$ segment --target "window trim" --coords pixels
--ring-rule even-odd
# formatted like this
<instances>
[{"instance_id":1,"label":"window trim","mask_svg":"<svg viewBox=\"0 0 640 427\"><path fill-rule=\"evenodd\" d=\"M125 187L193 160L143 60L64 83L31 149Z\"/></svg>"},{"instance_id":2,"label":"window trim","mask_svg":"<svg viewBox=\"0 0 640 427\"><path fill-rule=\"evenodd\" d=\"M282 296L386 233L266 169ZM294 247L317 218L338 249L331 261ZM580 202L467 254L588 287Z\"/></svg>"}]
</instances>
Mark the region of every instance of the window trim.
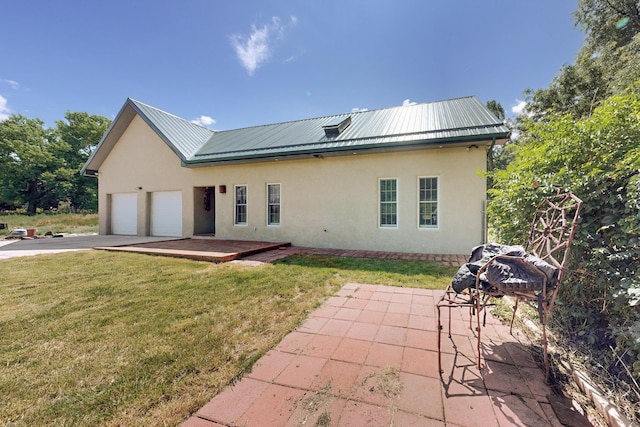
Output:
<instances>
[{"instance_id":1,"label":"window trim","mask_svg":"<svg viewBox=\"0 0 640 427\"><path fill-rule=\"evenodd\" d=\"M385 178L378 178L377 195L378 193L378 216L377 221L379 229L397 229L399 226L399 179L396 177L387 177ZM382 224L382 199L381 201L382 183L384 181L395 181L395 202L384 202L389 204L394 203L395 205L395 224Z\"/></svg>"},{"instance_id":2,"label":"window trim","mask_svg":"<svg viewBox=\"0 0 640 427\"><path fill-rule=\"evenodd\" d=\"M248 184L240 184L238 185L234 185L234 226L248 226ZM238 205L237 189L244 186L245 190L245 201L244 205ZM238 222L238 206L245 206L245 222Z\"/></svg>"},{"instance_id":3,"label":"window trim","mask_svg":"<svg viewBox=\"0 0 640 427\"><path fill-rule=\"evenodd\" d=\"M266 223L267 227L277 227L281 226L282 222L282 187L281 183L266 183ZM269 188L272 186L278 186L278 195L279 199L277 205L279 207L278 218L278 223L271 222L270 213L270 208L272 205L269 200Z\"/></svg>"},{"instance_id":4,"label":"window trim","mask_svg":"<svg viewBox=\"0 0 640 427\"><path fill-rule=\"evenodd\" d=\"M439 229L440 225L440 176L417 176L417 225L418 229L430 230ZM423 179L436 179L436 198L435 202L425 201L423 202L420 197L421 188L420 185L420 181ZM421 207L422 203L435 203L436 211L436 225L425 225L421 224Z\"/></svg>"}]
</instances>

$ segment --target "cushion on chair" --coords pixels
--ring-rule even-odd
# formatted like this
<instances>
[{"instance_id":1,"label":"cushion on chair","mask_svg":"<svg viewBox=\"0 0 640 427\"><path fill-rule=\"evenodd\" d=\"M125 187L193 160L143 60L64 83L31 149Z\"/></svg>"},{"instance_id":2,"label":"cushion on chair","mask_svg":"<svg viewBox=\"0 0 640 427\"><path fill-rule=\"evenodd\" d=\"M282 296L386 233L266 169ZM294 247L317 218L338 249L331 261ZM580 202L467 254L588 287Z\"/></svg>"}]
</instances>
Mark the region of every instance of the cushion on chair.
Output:
<instances>
[{"instance_id":1,"label":"cushion on chair","mask_svg":"<svg viewBox=\"0 0 640 427\"><path fill-rule=\"evenodd\" d=\"M473 248L468 262L459 268L452 281L452 286L456 293L462 293L465 289L475 287L476 277L478 270L494 257L499 255L522 256L526 254L522 246L512 246L493 243L487 243ZM486 282L482 284L484 288L491 286Z\"/></svg>"},{"instance_id":2,"label":"cushion on chair","mask_svg":"<svg viewBox=\"0 0 640 427\"><path fill-rule=\"evenodd\" d=\"M547 283L547 289L553 288L556 284L558 273L557 269L539 258L528 254L523 257L498 257L490 263L485 272L481 275L481 279L496 287L499 290L505 293L516 291L542 291L545 279Z\"/></svg>"},{"instance_id":3,"label":"cushion on chair","mask_svg":"<svg viewBox=\"0 0 640 427\"><path fill-rule=\"evenodd\" d=\"M513 246L493 243L490 243L473 248L469 261L459 268L452 280L452 287L456 292L461 293L466 289L475 287L477 272L487 263L497 257L480 277L483 290L488 291L502 290L506 292L518 290L541 290L543 281L540 273L546 275L548 284L547 288L555 286L558 270L543 260L525 252L524 247L517 245Z\"/></svg>"},{"instance_id":4,"label":"cushion on chair","mask_svg":"<svg viewBox=\"0 0 640 427\"><path fill-rule=\"evenodd\" d=\"M474 287L475 285L477 271L478 271L480 267L476 265L471 263L467 263L462 265L458 270L454 276L452 280L452 286L456 293L462 293L465 289Z\"/></svg>"}]
</instances>

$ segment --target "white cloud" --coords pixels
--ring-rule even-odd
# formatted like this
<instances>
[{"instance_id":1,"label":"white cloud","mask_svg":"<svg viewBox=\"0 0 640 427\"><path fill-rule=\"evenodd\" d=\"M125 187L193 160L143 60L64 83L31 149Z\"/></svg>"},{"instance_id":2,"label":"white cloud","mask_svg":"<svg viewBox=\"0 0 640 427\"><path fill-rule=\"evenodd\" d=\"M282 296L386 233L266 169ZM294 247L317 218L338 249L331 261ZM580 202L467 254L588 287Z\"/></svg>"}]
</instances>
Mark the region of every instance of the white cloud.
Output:
<instances>
[{"instance_id":1,"label":"white cloud","mask_svg":"<svg viewBox=\"0 0 640 427\"><path fill-rule=\"evenodd\" d=\"M7 99L0 95L0 122L3 121L7 120L10 116L12 111L11 110L7 105L8 103Z\"/></svg>"},{"instance_id":2,"label":"white cloud","mask_svg":"<svg viewBox=\"0 0 640 427\"><path fill-rule=\"evenodd\" d=\"M408 106L415 105L418 103L410 100L408 98L403 101L402 106Z\"/></svg>"},{"instance_id":3,"label":"white cloud","mask_svg":"<svg viewBox=\"0 0 640 427\"><path fill-rule=\"evenodd\" d=\"M352 113L368 111L368 109L367 108L363 108L353 107L351 110Z\"/></svg>"},{"instance_id":4,"label":"white cloud","mask_svg":"<svg viewBox=\"0 0 640 427\"><path fill-rule=\"evenodd\" d=\"M20 86L18 82L13 80L7 79L0 79L0 82L8 84L12 89L17 90Z\"/></svg>"},{"instance_id":5,"label":"white cloud","mask_svg":"<svg viewBox=\"0 0 640 427\"><path fill-rule=\"evenodd\" d=\"M216 123L216 120L209 116L205 116L203 115L196 119L192 120L191 119L191 123L198 125L207 127L212 125Z\"/></svg>"},{"instance_id":6,"label":"white cloud","mask_svg":"<svg viewBox=\"0 0 640 427\"><path fill-rule=\"evenodd\" d=\"M526 101L516 99L517 104L511 107L511 112L516 115L518 116L526 113L525 108L527 104Z\"/></svg>"},{"instance_id":7,"label":"white cloud","mask_svg":"<svg viewBox=\"0 0 640 427\"><path fill-rule=\"evenodd\" d=\"M239 36L234 36L232 43L238 57L243 66L247 71L250 76L253 75L257 68L269 59L271 54L269 45L268 30L266 26L259 29L254 26L251 35L246 38Z\"/></svg>"},{"instance_id":8,"label":"white cloud","mask_svg":"<svg viewBox=\"0 0 640 427\"><path fill-rule=\"evenodd\" d=\"M250 35L235 35L231 36L231 43L242 65L251 77L258 68L259 68L271 58L274 46L277 41L283 39L288 25L282 23L279 17L275 16L270 23L260 27L253 25ZM296 25L298 20L296 16L290 16L289 25Z\"/></svg>"}]
</instances>

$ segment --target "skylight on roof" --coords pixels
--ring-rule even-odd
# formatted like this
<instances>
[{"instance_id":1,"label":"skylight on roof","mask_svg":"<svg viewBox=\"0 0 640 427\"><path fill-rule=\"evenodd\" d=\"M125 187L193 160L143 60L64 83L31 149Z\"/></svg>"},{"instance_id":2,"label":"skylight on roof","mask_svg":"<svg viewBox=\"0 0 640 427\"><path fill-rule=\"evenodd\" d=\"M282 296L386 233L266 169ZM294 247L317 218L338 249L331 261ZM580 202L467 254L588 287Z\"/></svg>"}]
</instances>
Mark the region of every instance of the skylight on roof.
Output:
<instances>
[{"instance_id":1,"label":"skylight on roof","mask_svg":"<svg viewBox=\"0 0 640 427\"><path fill-rule=\"evenodd\" d=\"M346 118L342 117L338 117L334 119L327 124L323 126L324 132L327 137L335 137L341 134L351 123L351 116L347 116Z\"/></svg>"}]
</instances>

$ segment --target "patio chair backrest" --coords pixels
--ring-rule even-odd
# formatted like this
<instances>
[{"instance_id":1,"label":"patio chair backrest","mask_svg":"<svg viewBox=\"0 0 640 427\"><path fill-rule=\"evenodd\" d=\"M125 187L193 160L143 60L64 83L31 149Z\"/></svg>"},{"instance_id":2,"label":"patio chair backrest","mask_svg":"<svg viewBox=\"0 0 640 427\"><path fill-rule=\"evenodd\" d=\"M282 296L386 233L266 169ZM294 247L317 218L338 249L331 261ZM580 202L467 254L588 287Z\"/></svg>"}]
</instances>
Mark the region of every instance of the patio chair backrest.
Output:
<instances>
[{"instance_id":1,"label":"patio chair backrest","mask_svg":"<svg viewBox=\"0 0 640 427\"><path fill-rule=\"evenodd\" d=\"M557 267L559 271L556 284L560 283L565 272L571 245L577 227L582 200L569 192L545 198L536 210L532 224L527 244L525 249L534 255Z\"/></svg>"}]
</instances>

